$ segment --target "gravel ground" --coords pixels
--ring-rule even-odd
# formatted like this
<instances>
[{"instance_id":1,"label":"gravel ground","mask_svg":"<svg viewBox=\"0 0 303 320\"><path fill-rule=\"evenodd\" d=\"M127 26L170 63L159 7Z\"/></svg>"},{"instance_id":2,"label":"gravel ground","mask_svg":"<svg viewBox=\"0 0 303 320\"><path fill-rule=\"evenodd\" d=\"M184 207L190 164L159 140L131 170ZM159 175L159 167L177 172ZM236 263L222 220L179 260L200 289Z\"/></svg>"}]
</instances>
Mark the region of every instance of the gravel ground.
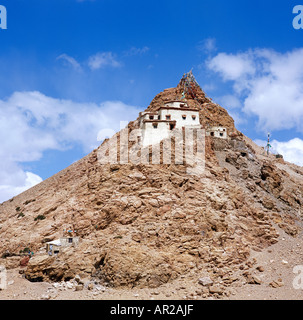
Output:
<instances>
[{"instance_id":1,"label":"gravel ground","mask_svg":"<svg viewBox=\"0 0 303 320\"><path fill-rule=\"evenodd\" d=\"M135 288L129 289L118 289L105 287L99 284L89 286L89 279L86 283L83 278L84 286L82 290L76 291L76 282L64 283L29 282L19 272L22 268L7 270L7 285L6 289L0 291L0 299L3 300L152 300L201 300L210 299L245 300L299 300L303 299L303 290L294 288L293 283L300 285L300 271L296 275L293 271L293 267L303 264L303 242L302 235L293 238L281 232L279 242L261 252L252 252L250 260L253 264L245 270L255 277L257 283L251 285L246 281L242 281L243 276L239 275L239 281L234 282L231 286L227 288L227 295L216 294L211 296L206 296L201 293L202 285L198 284L199 274L193 273L180 277L174 281L155 289L146 288L142 289Z\"/></svg>"}]
</instances>

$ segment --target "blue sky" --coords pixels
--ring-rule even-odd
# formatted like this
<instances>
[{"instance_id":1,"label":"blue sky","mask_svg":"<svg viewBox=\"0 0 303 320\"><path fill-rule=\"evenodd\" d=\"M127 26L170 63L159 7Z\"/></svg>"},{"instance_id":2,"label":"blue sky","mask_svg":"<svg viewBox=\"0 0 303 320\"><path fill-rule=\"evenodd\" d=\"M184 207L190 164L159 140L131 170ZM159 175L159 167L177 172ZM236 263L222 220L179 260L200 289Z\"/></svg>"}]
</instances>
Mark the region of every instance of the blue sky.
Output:
<instances>
[{"instance_id":1,"label":"blue sky","mask_svg":"<svg viewBox=\"0 0 303 320\"><path fill-rule=\"evenodd\" d=\"M0 136L1 140L0 157L2 164L0 175L0 201L6 200L25 189L63 169L89 152L98 145L97 134L103 127L118 130L120 120L128 121L137 118L138 112L144 110L156 94L166 88L175 86L184 73L192 68L197 80L207 94L229 111L236 121L237 128L253 139L262 143L268 131L272 133L274 151L283 153L288 160L303 165L303 125L303 29L295 30L292 24L295 15L291 12L298 1L198 0L181 1L45 0L0 0L7 10L7 30L0 29Z\"/></svg>"}]
</instances>

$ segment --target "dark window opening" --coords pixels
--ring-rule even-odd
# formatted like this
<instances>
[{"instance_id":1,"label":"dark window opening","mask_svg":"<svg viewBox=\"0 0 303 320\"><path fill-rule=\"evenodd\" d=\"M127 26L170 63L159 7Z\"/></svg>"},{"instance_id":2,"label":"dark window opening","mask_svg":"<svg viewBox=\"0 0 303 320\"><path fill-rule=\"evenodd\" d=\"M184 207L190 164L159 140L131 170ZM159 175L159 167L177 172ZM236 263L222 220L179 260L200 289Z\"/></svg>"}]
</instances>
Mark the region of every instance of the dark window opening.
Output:
<instances>
[{"instance_id":1,"label":"dark window opening","mask_svg":"<svg viewBox=\"0 0 303 320\"><path fill-rule=\"evenodd\" d=\"M156 129L157 129L158 125L159 124L153 124L153 128Z\"/></svg>"},{"instance_id":2,"label":"dark window opening","mask_svg":"<svg viewBox=\"0 0 303 320\"><path fill-rule=\"evenodd\" d=\"M186 115L182 115L182 119L185 120L186 120Z\"/></svg>"},{"instance_id":3,"label":"dark window opening","mask_svg":"<svg viewBox=\"0 0 303 320\"><path fill-rule=\"evenodd\" d=\"M214 132L209 133L212 135L210 136L214 136Z\"/></svg>"},{"instance_id":4,"label":"dark window opening","mask_svg":"<svg viewBox=\"0 0 303 320\"><path fill-rule=\"evenodd\" d=\"M170 124L170 130L173 130L175 128L175 124Z\"/></svg>"},{"instance_id":5,"label":"dark window opening","mask_svg":"<svg viewBox=\"0 0 303 320\"><path fill-rule=\"evenodd\" d=\"M171 116L170 115L166 115L166 120L170 120L171 118Z\"/></svg>"},{"instance_id":6,"label":"dark window opening","mask_svg":"<svg viewBox=\"0 0 303 320\"><path fill-rule=\"evenodd\" d=\"M149 118L151 120L155 119L154 118L154 116L150 115Z\"/></svg>"},{"instance_id":7,"label":"dark window opening","mask_svg":"<svg viewBox=\"0 0 303 320\"><path fill-rule=\"evenodd\" d=\"M223 137L223 133L221 132L220 131L220 136Z\"/></svg>"},{"instance_id":8,"label":"dark window opening","mask_svg":"<svg viewBox=\"0 0 303 320\"><path fill-rule=\"evenodd\" d=\"M71 243L73 242L73 238L68 238L68 242Z\"/></svg>"}]
</instances>

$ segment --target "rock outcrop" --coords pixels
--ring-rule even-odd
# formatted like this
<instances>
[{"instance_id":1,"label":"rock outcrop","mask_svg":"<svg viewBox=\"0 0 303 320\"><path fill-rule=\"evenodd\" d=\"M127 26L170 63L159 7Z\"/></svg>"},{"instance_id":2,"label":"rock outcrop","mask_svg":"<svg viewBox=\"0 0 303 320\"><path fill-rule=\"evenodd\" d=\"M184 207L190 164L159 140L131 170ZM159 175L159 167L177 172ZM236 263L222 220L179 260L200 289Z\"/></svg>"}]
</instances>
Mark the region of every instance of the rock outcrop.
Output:
<instances>
[{"instance_id":1,"label":"rock outcrop","mask_svg":"<svg viewBox=\"0 0 303 320\"><path fill-rule=\"evenodd\" d=\"M121 286L156 287L173 280L192 271L206 270L212 279L212 291L217 292L216 281L228 286L231 277L224 277L224 272L230 275L249 259L251 250L260 251L278 241L280 228L295 237L301 227L300 207L303 202L303 169L297 166L263 154L261 149L235 129L233 120L223 108L211 102L200 88L199 101L186 97L189 105L198 109L203 126L219 125L227 127L230 137L225 141L210 137L206 137L206 164L204 173L199 176L187 174L186 165L139 164L103 165L98 162L98 149L45 181L0 205L0 263L5 265L9 258L21 259L26 247L35 254L26 262L25 277L31 281L55 281L68 280L78 275L82 277L97 277L106 284L117 287ZM80 238L79 246L62 249L57 256L47 256L44 243L61 237L63 229L74 228ZM151 103L148 109L155 109L165 101L180 98L180 86L162 91ZM138 125L135 120L129 126L130 131Z\"/></svg>"}]
</instances>

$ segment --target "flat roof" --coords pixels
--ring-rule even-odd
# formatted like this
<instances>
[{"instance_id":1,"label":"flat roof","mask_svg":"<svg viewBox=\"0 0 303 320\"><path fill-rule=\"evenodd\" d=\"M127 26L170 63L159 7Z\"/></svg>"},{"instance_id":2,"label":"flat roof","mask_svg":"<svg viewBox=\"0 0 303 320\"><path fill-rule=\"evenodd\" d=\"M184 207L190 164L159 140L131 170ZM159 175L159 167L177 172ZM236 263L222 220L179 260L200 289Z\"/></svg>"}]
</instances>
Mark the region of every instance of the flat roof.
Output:
<instances>
[{"instance_id":1,"label":"flat roof","mask_svg":"<svg viewBox=\"0 0 303 320\"><path fill-rule=\"evenodd\" d=\"M164 109L168 110L166 109L171 110L177 110L190 111L199 112L199 110L187 107L170 107L162 106L161 108L160 106L158 110Z\"/></svg>"},{"instance_id":2,"label":"flat roof","mask_svg":"<svg viewBox=\"0 0 303 320\"><path fill-rule=\"evenodd\" d=\"M187 102L183 100L171 100L169 101L164 103L164 104L176 102L180 102L186 104L187 104Z\"/></svg>"},{"instance_id":3,"label":"flat roof","mask_svg":"<svg viewBox=\"0 0 303 320\"><path fill-rule=\"evenodd\" d=\"M154 123L159 122L163 122L172 123L176 123L176 120L166 120L152 119L147 119L143 120L144 124L146 122L151 122L153 123L156 122Z\"/></svg>"},{"instance_id":4,"label":"flat roof","mask_svg":"<svg viewBox=\"0 0 303 320\"><path fill-rule=\"evenodd\" d=\"M54 240L46 243L49 244L59 246L61 246L61 242L60 239L56 239L58 240Z\"/></svg>"},{"instance_id":5,"label":"flat roof","mask_svg":"<svg viewBox=\"0 0 303 320\"><path fill-rule=\"evenodd\" d=\"M157 111L147 111L145 112L140 112L140 115L147 115L151 114L152 115L156 115L157 113Z\"/></svg>"}]
</instances>

